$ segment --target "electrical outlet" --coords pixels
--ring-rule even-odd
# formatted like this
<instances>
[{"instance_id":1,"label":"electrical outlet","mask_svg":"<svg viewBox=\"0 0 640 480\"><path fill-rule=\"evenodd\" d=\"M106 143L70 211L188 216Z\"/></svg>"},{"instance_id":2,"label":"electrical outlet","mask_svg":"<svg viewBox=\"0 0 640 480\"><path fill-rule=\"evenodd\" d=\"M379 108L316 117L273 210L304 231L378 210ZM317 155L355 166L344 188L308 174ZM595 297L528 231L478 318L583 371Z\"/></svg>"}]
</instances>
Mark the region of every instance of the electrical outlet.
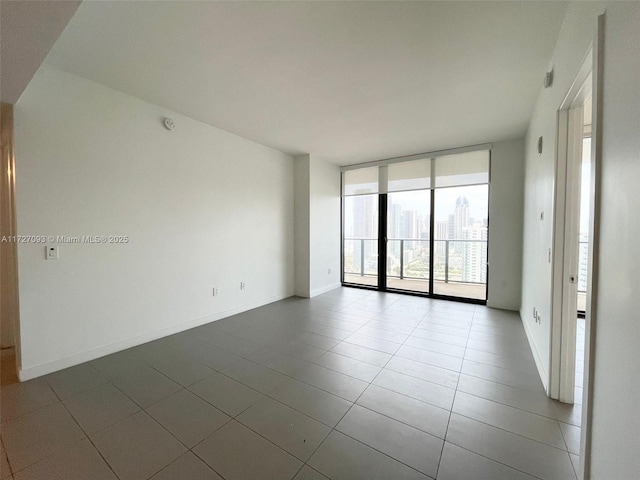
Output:
<instances>
[{"instance_id":1,"label":"electrical outlet","mask_svg":"<svg viewBox=\"0 0 640 480\"><path fill-rule=\"evenodd\" d=\"M219 289L217 287L213 287L213 291L212 292L214 297L217 296L219 296Z\"/></svg>"},{"instance_id":2,"label":"electrical outlet","mask_svg":"<svg viewBox=\"0 0 640 480\"><path fill-rule=\"evenodd\" d=\"M331 272L331 268L328 268L328 273L330 276Z\"/></svg>"},{"instance_id":3,"label":"electrical outlet","mask_svg":"<svg viewBox=\"0 0 640 480\"><path fill-rule=\"evenodd\" d=\"M535 319L537 318L537 314L536 309L537 308L533 307L533 318Z\"/></svg>"},{"instance_id":4,"label":"electrical outlet","mask_svg":"<svg viewBox=\"0 0 640 480\"><path fill-rule=\"evenodd\" d=\"M45 258L48 260L57 260L59 257L59 250L57 245L53 245L51 246L46 246L45 249Z\"/></svg>"},{"instance_id":5,"label":"electrical outlet","mask_svg":"<svg viewBox=\"0 0 640 480\"><path fill-rule=\"evenodd\" d=\"M240 282L240 289L243 290L245 289L245 282Z\"/></svg>"},{"instance_id":6,"label":"electrical outlet","mask_svg":"<svg viewBox=\"0 0 640 480\"><path fill-rule=\"evenodd\" d=\"M539 313L538 312L536 320L539 325L541 322L541 318Z\"/></svg>"}]
</instances>

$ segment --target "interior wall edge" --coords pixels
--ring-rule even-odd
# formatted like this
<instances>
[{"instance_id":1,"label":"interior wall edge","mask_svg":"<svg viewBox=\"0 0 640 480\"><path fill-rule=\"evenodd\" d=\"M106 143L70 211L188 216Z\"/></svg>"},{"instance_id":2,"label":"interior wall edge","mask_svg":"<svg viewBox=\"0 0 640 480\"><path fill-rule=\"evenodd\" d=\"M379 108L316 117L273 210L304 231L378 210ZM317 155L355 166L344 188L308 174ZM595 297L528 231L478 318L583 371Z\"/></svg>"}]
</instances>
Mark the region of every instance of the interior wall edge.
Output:
<instances>
[{"instance_id":1,"label":"interior wall edge","mask_svg":"<svg viewBox=\"0 0 640 480\"><path fill-rule=\"evenodd\" d=\"M544 388L547 393L549 392L549 375L541 356L538 350L537 345L534 340L529 323L522 321L522 311L520 314L521 319L527 339L529 343L536 367L537 369Z\"/></svg>"}]
</instances>

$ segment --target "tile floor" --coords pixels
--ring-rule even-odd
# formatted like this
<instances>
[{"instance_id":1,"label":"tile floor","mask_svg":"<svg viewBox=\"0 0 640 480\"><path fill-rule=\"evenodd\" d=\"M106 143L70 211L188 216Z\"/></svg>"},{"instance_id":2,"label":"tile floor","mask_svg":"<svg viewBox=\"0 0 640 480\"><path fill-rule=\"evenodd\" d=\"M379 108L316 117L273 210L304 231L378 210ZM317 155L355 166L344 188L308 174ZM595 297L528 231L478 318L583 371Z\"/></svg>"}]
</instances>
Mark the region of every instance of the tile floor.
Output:
<instances>
[{"instance_id":1,"label":"tile floor","mask_svg":"<svg viewBox=\"0 0 640 480\"><path fill-rule=\"evenodd\" d=\"M140 480L363 479L404 479L473 480L527 479L574 480L580 421L579 409L546 398L517 314L464 304L344 288L310 299L291 298L21 384L4 385L1 390L2 480Z\"/></svg>"}]
</instances>

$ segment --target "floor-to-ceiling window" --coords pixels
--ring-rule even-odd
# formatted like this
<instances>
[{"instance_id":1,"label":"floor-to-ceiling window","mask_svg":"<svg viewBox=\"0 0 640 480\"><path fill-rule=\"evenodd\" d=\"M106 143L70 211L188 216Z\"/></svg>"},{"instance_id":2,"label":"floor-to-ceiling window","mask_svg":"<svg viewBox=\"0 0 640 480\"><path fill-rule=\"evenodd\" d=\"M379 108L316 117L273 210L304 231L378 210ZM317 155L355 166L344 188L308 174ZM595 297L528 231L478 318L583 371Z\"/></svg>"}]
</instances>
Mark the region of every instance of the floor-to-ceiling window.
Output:
<instances>
[{"instance_id":1,"label":"floor-to-ceiling window","mask_svg":"<svg viewBox=\"0 0 640 480\"><path fill-rule=\"evenodd\" d=\"M343 282L359 285L378 286L378 274L379 188L378 168L364 168L343 173Z\"/></svg>"},{"instance_id":2,"label":"floor-to-ceiling window","mask_svg":"<svg viewBox=\"0 0 640 480\"><path fill-rule=\"evenodd\" d=\"M489 225L488 218L489 175L489 149L435 156L426 155L377 163L373 165L346 167L343 174L343 283L389 291L401 291L440 297L447 297L484 302L487 294Z\"/></svg>"},{"instance_id":3,"label":"floor-to-ceiling window","mask_svg":"<svg viewBox=\"0 0 640 480\"><path fill-rule=\"evenodd\" d=\"M435 228L434 294L477 299L486 299L488 226L488 184L457 187L450 187L435 189Z\"/></svg>"},{"instance_id":4,"label":"floor-to-ceiling window","mask_svg":"<svg viewBox=\"0 0 640 480\"><path fill-rule=\"evenodd\" d=\"M431 290L431 185L433 163L429 157L410 161L394 163L381 167L382 191L386 193L387 214L386 223L387 240L386 245L386 284L387 288L428 294Z\"/></svg>"}]
</instances>

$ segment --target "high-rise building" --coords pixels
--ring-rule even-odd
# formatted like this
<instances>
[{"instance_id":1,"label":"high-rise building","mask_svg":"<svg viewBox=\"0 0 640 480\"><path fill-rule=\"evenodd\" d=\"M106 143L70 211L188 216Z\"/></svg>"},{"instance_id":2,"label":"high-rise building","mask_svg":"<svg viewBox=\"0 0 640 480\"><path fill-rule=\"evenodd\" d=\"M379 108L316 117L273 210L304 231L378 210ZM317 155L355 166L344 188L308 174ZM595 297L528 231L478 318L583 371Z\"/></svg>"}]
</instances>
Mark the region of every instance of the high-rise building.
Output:
<instances>
[{"instance_id":1,"label":"high-rise building","mask_svg":"<svg viewBox=\"0 0 640 480\"><path fill-rule=\"evenodd\" d=\"M413 239L417 237L416 232L416 211L410 211L406 210L402 212L402 220L403 238L408 239Z\"/></svg>"},{"instance_id":2,"label":"high-rise building","mask_svg":"<svg viewBox=\"0 0 640 480\"><path fill-rule=\"evenodd\" d=\"M436 221L435 226L435 235L434 252L437 260L445 258L447 240L449 237L448 233L449 221Z\"/></svg>"},{"instance_id":3,"label":"high-rise building","mask_svg":"<svg viewBox=\"0 0 640 480\"><path fill-rule=\"evenodd\" d=\"M375 229L376 224L374 202L377 202L377 196L369 195L362 195L353 197L353 219L354 223L353 228L353 238L374 238L378 235Z\"/></svg>"},{"instance_id":4,"label":"high-rise building","mask_svg":"<svg viewBox=\"0 0 640 480\"><path fill-rule=\"evenodd\" d=\"M450 214L448 215L447 226L447 234L445 238L448 239L454 239L455 237L455 216L454 214Z\"/></svg>"},{"instance_id":5,"label":"high-rise building","mask_svg":"<svg viewBox=\"0 0 640 480\"><path fill-rule=\"evenodd\" d=\"M462 239L463 229L470 225L469 202L465 196L461 196L456 199L455 214L454 239Z\"/></svg>"},{"instance_id":6,"label":"high-rise building","mask_svg":"<svg viewBox=\"0 0 640 480\"><path fill-rule=\"evenodd\" d=\"M418 227L417 234L417 238L424 239L428 239L430 234L430 217L427 213L427 215L417 215L417 221Z\"/></svg>"},{"instance_id":7,"label":"high-rise building","mask_svg":"<svg viewBox=\"0 0 640 480\"><path fill-rule=\"evenodd\" d=\"M389 238L393 238L395 239L402 238L401 219L402 212L400 204L392 203L389 209L388 216L388 232Z\"/></svg>"},{"instance_id":8,"label":"high-rise building","mask_svg":"<svg viewBox=\"0 0 640 480\"><path fill-rule=\"evenodd\" d=\"M487 275L487 247L488 229L480 223L476 225L465 227L462 232L462 239L471 241L464 242L463 247L464 257L462 277L464 282L481 283L486 283Z\"/></svg>"},{"instance_id":9,"label":"high-rise building","mask_svg":"<svg viewBox=\"0 0 640 480\"><path fill-rule=\"evenodd\" d=\"M581 233L579 237L578 264L578 287L577 285L578 292L586 292L587 286L588 259L589 247L589 233Z\"/></svg>"}]
</instances>

